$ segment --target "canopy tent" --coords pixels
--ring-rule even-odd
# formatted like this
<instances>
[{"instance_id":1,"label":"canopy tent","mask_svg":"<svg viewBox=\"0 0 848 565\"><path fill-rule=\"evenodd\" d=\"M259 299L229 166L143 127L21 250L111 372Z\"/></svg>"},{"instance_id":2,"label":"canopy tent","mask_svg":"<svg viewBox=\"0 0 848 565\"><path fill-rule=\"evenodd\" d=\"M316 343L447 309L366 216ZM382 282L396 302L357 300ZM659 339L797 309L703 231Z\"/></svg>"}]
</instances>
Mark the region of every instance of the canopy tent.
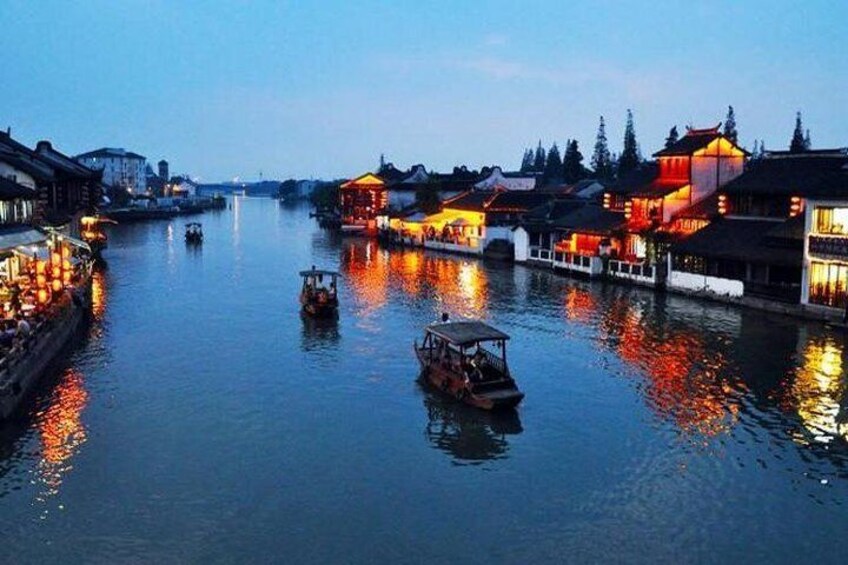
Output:
<instances>
[{"instance_id":1,"label":"canopy tent","mask_svg":"<svg viewBox=\"0 0 848 565\"><path fill-rule=\"evenodd\" d=\"M476 321L467 321L465 322L452 322L433 324L427 327L428 332L441 338L454 345L462 347L485 341L491 341L508 340L510 336L482 322Z\"/></svg>"}]
</instances>

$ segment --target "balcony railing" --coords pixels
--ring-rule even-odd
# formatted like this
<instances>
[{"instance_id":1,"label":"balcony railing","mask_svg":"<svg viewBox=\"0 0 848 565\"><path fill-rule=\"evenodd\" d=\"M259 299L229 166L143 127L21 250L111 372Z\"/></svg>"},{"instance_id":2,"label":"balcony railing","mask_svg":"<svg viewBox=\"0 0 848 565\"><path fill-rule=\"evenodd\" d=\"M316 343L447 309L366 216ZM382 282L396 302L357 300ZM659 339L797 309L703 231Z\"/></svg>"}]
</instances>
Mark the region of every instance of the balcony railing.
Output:
<instances>
[{"instance_id":1,"label":"balcony railing","mask_svg":"<svg viewBox=\"0 0 848 565\"><path fill-rule=\"evenodd\" d=\"M655 267L644 262L635 263L617 260L609 260L609 271L612 276L624 276L628 275L650 279L654 279L656 272Z\"/></svg>"}]
</instances>

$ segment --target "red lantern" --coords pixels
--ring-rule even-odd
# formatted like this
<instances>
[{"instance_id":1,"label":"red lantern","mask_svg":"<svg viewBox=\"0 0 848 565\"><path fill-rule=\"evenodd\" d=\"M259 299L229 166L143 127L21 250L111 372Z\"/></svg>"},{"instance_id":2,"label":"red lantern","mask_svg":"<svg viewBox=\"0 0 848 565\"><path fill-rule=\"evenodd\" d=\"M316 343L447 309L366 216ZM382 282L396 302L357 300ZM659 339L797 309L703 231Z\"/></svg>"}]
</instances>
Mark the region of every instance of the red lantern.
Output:
<instances>
[{"instance_id":1,"label":"red lantern","mask_svg":"<svg viewBox=\"0 0 848 565\"><path fill-rule=\"evenodd\" d=\"M39 303L42 304L46 304L48 300L49 297L48 292L46 289L40 289L37 294L37 298Z\"/></svg>"},{"instance_id":2,"label":"red lantern","mask_svg":"<svg viewBox=\"0 0 848 565\"><path fill-rule=\"evenodd\" d=\"M46 276L43 274L38 274L36 277L36 283L37 287L41 288L45 287L47 283Z\"/></svg>"},{"instance_id":3,"label":"red lantern","mask_svg":"<svg viewBox=\"0 0 848 565\"><path fill-rule=\"evenodd\" d=\"M65 285L69 285L71 283L72 273L69 271L64 271L63 274L62 280Z\"/></svg>"},{"instance_id":4,"label":"red lantern","mask_svg":"<svg viewBox=\"0 0 848 565\"><path fill-rule=\"evenodd\" d=\"M46 262L41 260L36 261L36 270L37 274L42 275L46 273Z\"/></svg>"},{"instance_id":5,"label":"red lantern","mask_svg":"<svg viewBox=\"0 0 848 565\"><path fill-rule=\"evenodd\" d=\"M52 281L52 289L54 292L58 292L62 290L62 282L61 280L57 278Z\"/></svg>"},{"instance_id":6,"label":"red lantern","mask_svg":"<svg viewBox=\"0 0 848 565\"><path fill-rule=\"evenodd\" d=\"M69 260L65 259L62 264L62 266L63 270L68 271L72 270L71 269L71 264Z\"/></svg>"},{"instance_id":7,"label":"red lantern","mask_svg":"<svg viewBox=\"0 0 848 565\"><path fill-rule=\"evenodd\" d=\"M51 255L51 261L52 265L57 265L55 266L61 265L61 256L58 252L53 252Z\"/></svg>"},{"instance_id":8,"label":"red lantern","mask_svg":"<svg viewBox=\"0 0 848 565\"><path fill-rule=\"evenodd\" d=\"M61 255L63 259L69 259L70 257L70 248L66 246L61 249Z\"/></svg>"},{"instance_id":9,"label":"red lantern","mask_svg":"<svg viewBox=\"0 0 848 565\"><path fill-rule=\"evenodd\" d=\"M59 279L61 276L61 269L59 265L55 266L51 269L51 278L55 279Z\"/></svg>"}]
</instances>

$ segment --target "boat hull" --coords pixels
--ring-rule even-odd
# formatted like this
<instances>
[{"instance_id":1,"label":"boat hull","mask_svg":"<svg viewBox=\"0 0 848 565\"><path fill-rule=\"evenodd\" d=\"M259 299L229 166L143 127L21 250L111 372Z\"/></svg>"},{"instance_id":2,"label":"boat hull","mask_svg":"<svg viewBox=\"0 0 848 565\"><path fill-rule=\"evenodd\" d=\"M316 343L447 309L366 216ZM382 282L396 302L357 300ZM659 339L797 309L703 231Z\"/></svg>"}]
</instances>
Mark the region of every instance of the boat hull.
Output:
<instances>
[{"instance_id":1,"label":"boat hull","mask_svg":"<svg viewBox=\"0 0 848 565\"><path fill-rule=\"evenodd\" d=\"M508 410L513 409L524 399L524 394L517 389L513 383L500 389L481 392L477 385L467 382L464 376L451 369L446 368L439 363L430 360L423 349L415 347L415 352L421 367L421 376L434 388L468 405L485 410Z\"/></svg>"},{"instance_id":2,"label":"boat hull","mask_svg":"<svg viewBox=\"0 0 848 565\"><path fill-rule=\"evenodd\" d=\"M332 300L324 302L310 299L303 295L302 294L300 299L303 313L314 318L333 318L338 316L338 304L337 300Z\"/></svg>"}]
</instances>

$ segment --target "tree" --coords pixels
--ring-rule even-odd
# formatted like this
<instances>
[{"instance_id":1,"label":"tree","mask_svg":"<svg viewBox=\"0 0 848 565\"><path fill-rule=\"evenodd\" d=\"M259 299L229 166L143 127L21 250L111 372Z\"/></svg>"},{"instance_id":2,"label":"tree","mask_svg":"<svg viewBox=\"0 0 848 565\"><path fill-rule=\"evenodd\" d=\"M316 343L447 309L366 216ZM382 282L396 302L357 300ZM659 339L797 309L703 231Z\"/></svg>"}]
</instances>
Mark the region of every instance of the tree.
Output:
<instances>
[{"instance_id":1,"label":"tree","mask_svg":"<svg viewBox=\"0 0 848 565\"><path fill-rule=\"evenodd\" d=\"M523 156L521 165L520 170L522 172L532 172L533 168L534 154L531 148L526 148Z\"/></svg>"},{"instance_id":2,"label":"tree","mask_svg":"<svg viewBox=\"0 0 848 565\"><path fill-rule=\"evenodd\" d=\"M802 122L801 112L799 110L796 114L796 120L795 127L791 141L789 150L793 153L800 153L805 151L805 145L804 132Z\"/></svg>"},{"instance_id":3,"label":"tree","mask_svg":"<svg viewBox=\"0 0 848 565\"><path fill-rule=\"evenodd\" d=\"M810 151L811 149L811 141L809 129L807 129L805 133L804 142L804 150L806 151Z\"/></svg>"},{"instance_id":4,"label":"tree","mask_svg":"<svg viewBox=\"0 0 848 565\"><path fill-rule=\"evenodd\" d=\"M535 152L533 166L533 172L540 173L544 171L546 160L546 154L545 150L542 146L541 141L539 140L537 148Z\"/></svg>"},{"instance_id":5,"label":"tree","mask_svg":"<svg viewBox=\"0 0 848 565\"><path fill-rule=\"evenodd\" d=\"M732 106L728 106L728 112L725 120L724 127L724 136L730 140L734 143L737 143L738 138L738 134L737 130L734 110Z\"/></svg>"},{"instance_id":6,"label":"tree","mask_svg":"<svg viewBox=\"0 0 848 565\"><path fill-rule=\"evenodd\" d=\"M552 184L560 180L563 164L557 144L554 142L551 148L548 152L542 178L543 185Z\"/></svg>"},{"instance_id":7,"label":"tree","mask_svg":"<svg viewBox=\"0 0 848 565\"><path fill-rule=\"evenodd\" d=\"M573 183L578 181L585 177L585 170L582 164L583 159L583 155L580 153L577 140L576 139L568 141L563 160L563 178L566 183Z\"/></svg>"},{"instance_id":8,"label":"tree","mask_svg":"<svg viewBox=\"0 0 848 565\"><path fill-rule=\"evenodd\" d=\"M591 160L591 164L597 178L602 179L610 179L613 175L612 163L605 132L605 125L603 116L600 116L599 125L593 155Z\"/></svg>"},{"instance_id":9,"label":"tree","mask_svg":"<svg viewBox=\"0 0 848 565\"><path fill-rule=\"evenodd\" d=\"M669 130L669 133L665 141L665 148L667 149L673 145L679 140L679 136L678 131L676 125Z\"/></svg>"},{"instance_id":10,"label":"tree","mask_svg":"<svg viewBox=\"0 0 848 565\"><path fill-rule=\"evenodd\" d=\"M632 112L628 108L624 139L624 146L618 164L618 175L620 176L628 173L638 168L641 160L635 134Z\"/></svg>"}]
</instances>

